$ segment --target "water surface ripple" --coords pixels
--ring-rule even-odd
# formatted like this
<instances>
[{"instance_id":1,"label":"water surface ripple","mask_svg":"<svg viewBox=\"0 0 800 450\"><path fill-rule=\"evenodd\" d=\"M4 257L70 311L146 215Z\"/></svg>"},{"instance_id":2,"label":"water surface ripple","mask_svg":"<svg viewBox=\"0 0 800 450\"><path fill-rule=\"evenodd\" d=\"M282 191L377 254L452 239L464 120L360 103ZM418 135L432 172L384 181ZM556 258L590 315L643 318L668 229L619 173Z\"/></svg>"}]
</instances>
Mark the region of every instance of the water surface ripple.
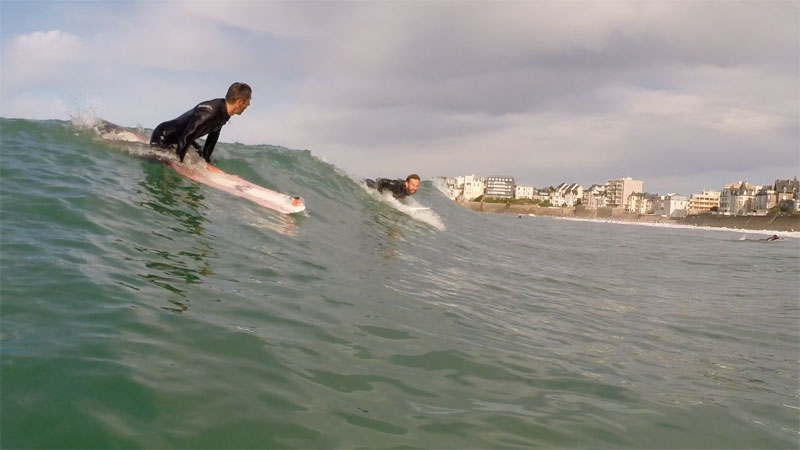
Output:
<instances>
[{"instance_id":1,"label":"water surface ripple","mask_svg":"<svg viewBox=\"0 0 800 450\"><path fill-rule=\"evenodd\" d=\"M798 388L800 239L792 238L770 244L735 231L645 227L473 213L456 206L425 181L417 200L432 208L445 230L408 216L370 195L344 173L307 152L268 146L218 145L219 166L259 184L304 196L309 214L287 218L185 179L166 167L134 157L65 122L2 120L0 260L2 386L0 447L178 448L388 448L799 448Z\"/></svg>"}]
</instances>

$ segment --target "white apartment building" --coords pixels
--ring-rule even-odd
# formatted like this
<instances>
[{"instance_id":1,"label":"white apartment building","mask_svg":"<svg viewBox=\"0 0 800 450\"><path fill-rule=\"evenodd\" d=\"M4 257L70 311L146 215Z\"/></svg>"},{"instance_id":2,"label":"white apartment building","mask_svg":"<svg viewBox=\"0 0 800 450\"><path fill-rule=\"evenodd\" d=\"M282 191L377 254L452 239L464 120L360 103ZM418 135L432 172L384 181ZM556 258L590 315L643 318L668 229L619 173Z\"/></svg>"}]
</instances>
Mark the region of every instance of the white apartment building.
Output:
<instances>
[{"instance_id":1,"label":"white apartment building","mask_svg":"<svg viewBox=\"0 0 800 450\"><path fill-rule=\"evenodd\" d=\"M567 184L565 183L561 183L556 187L554 192L551 195L551 203L555 206L562 206L573 207L583 201L583 187L576 183Z\"/></svg>"},{"instance_id":2,"label":"white apartment building","mask_svg":"<svg viewBox=\"0 0 800 450\"><path fill-rule=\"evenodd\" d=\"M463 191L463 195L466 200L471 200L484 195L486 187L486 180L482 177L478 177L474 175L468 175L464 176Z\"/></svg>"},{"instance_id":3,"label":"white apartment building","mask_svg":"<svg viewBox=\"0 0 800 450\"><path fill-rule=\"evenodd\" d=\"M625 204L625 211L633 213L642 214L647 214L647 200L645 197L645 193L632 193L628 198Z\"/></svg>"},{"instance_id":4,"label":"white apartment building","mask_svg":"<svg viewBox=\"0 0 800 450\"><path fill-rule=\"evenodd\" d=\"M630 177L624 177L619 179L608 180L606 186L607 206L616 207L625 207L629 195L635 192L643 192L643 181L639 180L634 180Z\"/></svg>"},{"instance_id":5,"label":"white apartment building","mask_svg":"<svg viewBox=\"0 0 800 450\"><path fill-rule=\"evenodd\" d=\"M560 207L564 205L564 201L563 192L558 190L549 191L549 195L548 199L551 205L555 207Z\"/></svg>"},{"instance_id":6,"label":"white apartment building","mask_svg":"<svg viewBox=\"0 0 800 450\"><path fill-rule=\"evenodd\" d=\"M567 188L565 195L565 202L568 206L573 207L577 205L582 203L583 198L583 194L584 188L580 185L576 183L571 183Z\"/></svg>"},{"instance_id":7,"label":"white apartment building","mask_svg":"<svg viewBox=\"0 0 800 450\"><path fill-rule=\"evenodd\" d=\"M487 197L506 198L513 198L514 192L514 178L509 176L498 176L496 175L487 177L486 182L486 190L485 194Z\"/></svg>"},{"instance_id":8,"label":"white apartment building","mask_svg":"<svg viewBox=\"0 0 800 450\"><path fill-rule=\"evenodd\" d=\"M625 211L638 214L654 214L656 210L660 208L663 203L660 196L656 194L640 193L633 193L629 196L625 207Z\"/></svg>"},{"instance_id":9,"label":"white apartment building","mask_svg":"<svg viewBox=\"0 0 800 450\"><path fill-rule=\"evenodd\" d=\"M669 194L663 197L662 209L656 213L672 218L681 217L686 217L688 206L688 200L685 196L674 194Z\"/></svg>"},{"instance_id":10,"label":"white apartment building","mask_svg":"<svg viewBox=\"0 0 800 450\"><path fill-rule=\"evenodd\" d=\"M727 215L746 215L755 212L755 197L758 191L762 189L763 186L751 185L747 182L740 181L735 183L726 184L720 195L720 200L719 213Z\"/></svg>"},{"instance_id":11,"label":"white apartment building","mask_svg":"<svg viewBox=\"0 0 800 450\"><path fill-rule=\"evenodd\" d=\"M549 201L550 199L550 191L546 189L542 189L540 190L534 190L534 192L532 198L534 200L538 200L542 202Z\"/></svg>"},{"instance_id":12,"label":"white apartment building","mask_svg":"<svg viewBox=\"0 0 800 450\"><path fill-rule=\"evenodd\" d=\"M452 200L455 200L461 193L463 189L464 181L464 177L444 177L443 176L446 190L445 195Z\"/></svg>"},{"instance_id":13,"label":"white apartment building","mask_svg":"<svg viewBox=\"0 0 800 450\"><path fill-rule=\"evenodd\" d=\"M720 192L711 190L704 190L699 194L692 194L690 197L687 212L690 215L694 215L711 212L713 207L719 209L720 199Z\"/></svg>"},{"instance_id":14,"label":"white apartment building","mask_svg":"<svg viewBox=\"0 0 800 450\"><path fill-rule=\"evenodd\" d=\"M515 199L533 199L536 191L534 187L528 186L521 186L517 185L519 186L515 186Z\"/></svg>"}]
</instances>

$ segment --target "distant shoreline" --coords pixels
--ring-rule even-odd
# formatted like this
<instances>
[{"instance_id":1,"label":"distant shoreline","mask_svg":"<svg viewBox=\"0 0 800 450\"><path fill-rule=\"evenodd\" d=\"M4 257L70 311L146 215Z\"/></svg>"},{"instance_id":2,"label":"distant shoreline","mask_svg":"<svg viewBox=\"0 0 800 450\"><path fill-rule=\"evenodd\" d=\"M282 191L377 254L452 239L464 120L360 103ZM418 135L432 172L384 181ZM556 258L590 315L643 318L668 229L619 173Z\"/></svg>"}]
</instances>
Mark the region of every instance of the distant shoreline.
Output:
<instances>
[{"instance_id":1,"label":"distant shoreline","mask_svg":"<svg viewBox=\"0 0 800 450\"><path fill-rule=\"evenodd\" d=\"M510 205L499 203L462 202L462 206L477 212L509 214L531 214L538 216L589 219L587 220L630 222L637 223L657 223L685 225L703 227L713 227L762 231L789 232L800 232L800 215L784 216L730 216L706 214L691 216L684 218L673 218L651 215L646 215L622 212L618 209L602 208L591 210L580 207L574 208L552 208L530 205Z\"/></svg>"}]
</instances>

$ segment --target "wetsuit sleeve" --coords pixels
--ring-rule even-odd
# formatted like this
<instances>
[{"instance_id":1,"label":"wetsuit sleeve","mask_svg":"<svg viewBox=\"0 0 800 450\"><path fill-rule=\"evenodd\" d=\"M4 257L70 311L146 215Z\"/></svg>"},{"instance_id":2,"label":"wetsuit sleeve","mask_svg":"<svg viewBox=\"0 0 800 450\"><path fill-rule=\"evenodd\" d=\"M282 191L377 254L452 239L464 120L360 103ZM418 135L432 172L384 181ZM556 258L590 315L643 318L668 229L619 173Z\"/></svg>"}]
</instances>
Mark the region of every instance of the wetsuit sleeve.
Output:
<instances>
[{"instance_id":1,"label":"wetsuit sleeve","mask_svg":"<svg viewBox=\"0 0 800 450\"><path fill-rule=\"evenodd\" d=\"M375 181L374 185L376 189L381 193L384 189L391 188L391 184L392 180L387 179L383 178L377 178Z\"/></svg>"},{"instance_id":2,"label":"wetsuit sleeve","mask_svg":"<svg viewBox=\"0 0 800 450\"><path fill-rule=\"evenodd\" d=\"M188 130L182 135L178 141L177 145L178 155L181 162L183 162L185 155L189 148L193 143L195 139L191 139L191 135L193 134L197 127L197 121L191 124Z\"/></svg>"},{"instance_id":3,"label":"wetsuit sleeve","mask_svg":"<svg viewBox=\"0 0 800 450\"><path fill-rule=\"evenodd\" d=\"M198 129L201 129L203 124L207 122L213 118L213 115L206 109L196 108L194 112L194 119L184 131L177 143L178 155L181 162L182 162L188 149L196 138L200 136L195 135Z\"/></svg>"},{"instance_id":4,"label":"wetsuit sleeve","mask_svg":"<svg viewBox=\"0 0 800 450\"><path fill-rule=\"evenodd\" d=\"M214 150L216 144L220 134L220 129L211 133L207 136L203 151L201 156L206 160L207 164L211 162L211 155Z\"/></svg>"}]
</instances>

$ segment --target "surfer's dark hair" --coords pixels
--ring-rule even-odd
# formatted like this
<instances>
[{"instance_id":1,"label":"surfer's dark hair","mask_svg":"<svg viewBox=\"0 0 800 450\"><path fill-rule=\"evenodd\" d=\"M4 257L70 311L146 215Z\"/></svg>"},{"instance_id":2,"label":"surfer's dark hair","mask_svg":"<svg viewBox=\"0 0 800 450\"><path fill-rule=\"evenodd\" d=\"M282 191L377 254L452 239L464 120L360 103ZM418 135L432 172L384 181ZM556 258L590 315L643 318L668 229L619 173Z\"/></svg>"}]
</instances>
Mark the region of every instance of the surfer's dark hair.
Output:
<instances>
[{"instance_id":1,"label":"surfer's dark hair","mask_svg":"<svg viewBox=\"0 0 800 450\"><path fill-rule=\"evenodd\" d=\"M411 174L406 178L406 182L410 181L410 180L414 179L418 181L420 181L420 177L416 174Z\"/></svg>"},{"instance_id":2,"label":"surfer's dark hair","mask_svg":"<svg viewBox=\"0 0 800 450\"><path fill-rule=\"evenodd\" d=\"M233 103L238 100L247 100L251 98L252 91L249 85L245 83L238 82L234 82L229 88L225 97L225 101L228 103Z\"/></svg>"}]
</instances>

